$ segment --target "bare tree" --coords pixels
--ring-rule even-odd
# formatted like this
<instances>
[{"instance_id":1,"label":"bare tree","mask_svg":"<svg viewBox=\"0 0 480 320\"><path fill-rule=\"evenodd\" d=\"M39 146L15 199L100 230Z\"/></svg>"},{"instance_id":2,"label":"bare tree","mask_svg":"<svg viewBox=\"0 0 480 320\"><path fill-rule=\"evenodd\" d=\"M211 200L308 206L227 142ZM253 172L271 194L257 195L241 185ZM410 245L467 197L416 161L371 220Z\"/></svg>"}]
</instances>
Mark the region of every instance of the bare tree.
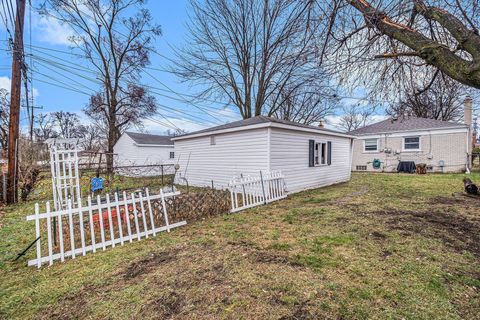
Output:
<instances>
[{"instance_id":1,"label":"bare tree","mask_svg":"<svg viewBox=\"0 0 480 320\"><path fill-rule=\"evenodd\" d=\"M107 169L111 173L113 162L113 147L123 131L130 125L140 123L145 116L153 113L156 109L155 100L140 83L140 76L142 71L149 63L149 55L153 41L161 32L159 26L154 24L149 11L143 7L145 0L48 0L43 7L42 13L54 17L63 23L68 24L77 34L71 39L74 46L82 51L88 60L94 67L103 83L103 87L97 94L93 95L85 111L96 120L100 119L105 123L107 130Z\"/></svg>"},{"instance_id":2,"label":"bare tree","mask_svg":"<svg viewBox=\"0 0 480 320\"><path fill-rule=\"evenodd\" d=\"M82 136L83 127L80 123L80 117L75 113L60 111L50 113L53 121L53 125L58 129L58 135L62 138L70 139L71 138L81 138Z\"/></svg>"},{"instance_id":3,"label":"bare tree","mask_svg":"<svg viewBox=\"0 0 480 320\"><path fill-rule=\"evenodd\" d=\"M186 47L177 50L177 62L173 70L183 80L199 86L198 99L214 98L225 99L236 106L244 119L263 114L269 115L280 114L290 116L290 112L284 112L293 101L297 101L300 97L291 97L303 86L307 86L322 78L324 86L328 86L328 78L321 69L316 58L317 51L315 35L319 32L320 22L308 19L309 8L313 5L313 1L274 0L270 1L244 0L190 0L192 14L188 27L190 37ZM316 106L315 102L310 102L299 108L304 109L307 105ZM316 96L308 97L304 96L306 100L313 101Z\"/></svg>"},{"instance_id":4,"label":"bare tree","mask_svg":"<svg viewBox=\"0 0 480 320\"><path fill-rule=\"evenodd\" d=\"M367 28L375 29L380 35L388 37L391 42L390 51L377 56L383 58L415 57L422 60L427 65L433 66L447 75L459 82L475 88L480 88L480 37L478 29L480 9L476 1L445 1L434 0L427 2L422 0L402 1L379 1L349 0L350 5L360 12L364 19Z\"/></svg>"},{"instance_id":5,"label":"bare tree","mask_svg":"<svg viewBox=\"0 0 480 320\"><path fill-rule=\"evenodd\" d=\"M0 91L0 140L1 148L2 152L6 152L8 148L8 139L9 123L9 119L10 101L9 94L7 90L2 88Z\"/></svg>"},{"instance_id":6,"label":"bare tree","mask_svg":"<svg viewBox=\"0 0 480 320\"><path fill-rule=\"evenodd\" d=\"M166 135L169 136L173 137L185 134L188 132L186 130L179 128L175 129L176 130L167 129L165 132Z\"/></svg>"},{"instance_id":7,"label":"bare tree","mask_svg":"<svg viewBox=\"0 0 480 320\"><path fill-rule=\"evenodd\" d=\"M340 84L352 88L362 86L368 89L368 94L396 99L401 98L402 91L398 90L407 82L416 81L419 90L427 90L438 76L444 74L457 81L473 88L480 88L480 40L478 29L480 22L480 8L477 1L459 0L431 0L427 1L415 0L333 0L326 2L317 2L316 10L320 12L316 16L329 22L328 32L322 35L328 45L322 46L321 57L331 62L331 71L337 73Z\"/></svg>"},{"instance_id":8,"label":"bare tree","mask_svg":"<svg viewBox=\"0 0 480 320\"><path fill-rule=\"evenodd\" d=\"M98 125L94 124L88 124L90 125L85 125L81 127L81 135L82 137L80 142L83 149L91 151L99 151L105 147L106 137L104 133Z\"/></svg>"},{"instance_id":9,"label":"bare tree","mask_svg":"<svg viewBox=\"0 0 480 320\"><path fill-rule=\"evenodd\" d=\"M348 132L365 126L371 123L371 118L374 112L374 108L366 107L357 104L353 105L343 106L343 114L340 118L340 123L339 121L338 127Z\"/></svg>"},{"instance_id":10,"label":"bare tree","mask_svg":"<svg viewBox=\"0 0 480 320\"><path fill-rule=\"evenodd\" d=\"M337 106L339 102L333 89L327 88L321 84L317 87L317 86L305 85L296 87L291 91L286 89L280 105L272 110L272 115L277 118L296 122L309 125L324 120L326 116L330 115Z\"/></svg>"},{"instance_id":11,"label":"bare tree","mask_svg":"<svg viewBox=\"0 0 480 320\"><path fill-rule=\"evenodd\" d=\"M35 120L36 128L34 128L34 132L35 140L39 142L42 142L50 138L56 137L59 134L55 131L54 126L55 124L52 115L48 113L43 113L45 114L40 113L35 116Z\"/></svg>"},{"instance_id":12,"label":"bare tree","mask_svg":"<svg viewBox=\"0 0 480 320\"><path fill-rule=\"evenodd\" d=\"M428 118L446 121L456 121L462 118L463 114L463 100L465 96L464 86L452 79L439 77L434 81L427 91L410 90L405 93L402 99L387 110L388 114L400 116L406 114L413 115L417 117Z\"/></svg>"}]
</instances>

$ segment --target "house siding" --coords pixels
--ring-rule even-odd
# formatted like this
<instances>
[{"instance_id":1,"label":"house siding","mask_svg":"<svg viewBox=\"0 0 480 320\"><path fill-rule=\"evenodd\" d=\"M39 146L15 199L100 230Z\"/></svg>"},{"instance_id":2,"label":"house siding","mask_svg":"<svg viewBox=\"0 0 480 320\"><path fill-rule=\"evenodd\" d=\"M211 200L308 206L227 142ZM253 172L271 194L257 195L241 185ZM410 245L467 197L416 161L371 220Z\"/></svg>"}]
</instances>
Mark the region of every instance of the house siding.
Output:
<instances>
[{"instance_id":1,"label":"house siding","mask_svg":"<svg viewBox=\"0 0 480 320\"><path fill-rule=\"evenodd\" d=\"M170 153L174 151L174 146L139 146L135 144L133 139L130 138L127 134L123 134L114 146L114 154L115 152L114 161L116 166L144 165L165 164L174 164L173 159L169 159Z\"/></svg>"},{"instance_id":2,"label":"house siding","mask_svg":"<svg viewBox=\"0 0 480 320\"><path fill-rule=\"evenodd\" d=\"M320 133L312 133L275 128L271 128L270 155L270 165L272 170L280 170L284 173L288 192L297 192L307 189L329 185L350 180L351 174L351 139L344 137L338 137ZM332 158L331 165L309 167L309 140L332 142Z\"/></svg>"},{"instance_id":3,"label":"house siding","mask_svg":"<svg viewBox=\"0 0 480 320\"><path fill-rule=\"evenodd\" d=\"M189 185L194 186L211 186L213 180L215 188L227 188L229 183L233 177L242 174L246 176L251 175L258 175L260 170L268 170L268 139L267 128L261 128L259 129L219 134L215 134L175 141L175 160L180 166L177 178L178 183L185 183L182 179L178 179L178 177L183 177L187 179ZM211 145L211 136L215 136L215 145Z\"/></svg>"},{"instance_id":4,"label":"house siding","mask_svg":"<svg viewBox=\"0 0 480 320\"><path fill-rule=\"evenodd\" d=\"M364 152L364 140L366 137L359 136L354 142L354 148L352 164L352 170L357 172L357 166L367 166L367 171L376 171L395 172L399 161L413 161L416 163L424 163L433 168L433 172L457 172L465 170L467 161L466 132L446 133L441 133L441 131L435 131L418 133L405 133L393 135L369 135L368 138L378 138L378 150L383 150L389 147L393 152L387 153L382 151L378 152ZM403 151L403 137L420 136L421 151ZM375 159L379 159L382 163L380 169L374 169L371 162ZM440 160L444 161L445 167L443 169L439 165ZM395 151L399 151L397 155Z\"/></svg>"}]
</instances>

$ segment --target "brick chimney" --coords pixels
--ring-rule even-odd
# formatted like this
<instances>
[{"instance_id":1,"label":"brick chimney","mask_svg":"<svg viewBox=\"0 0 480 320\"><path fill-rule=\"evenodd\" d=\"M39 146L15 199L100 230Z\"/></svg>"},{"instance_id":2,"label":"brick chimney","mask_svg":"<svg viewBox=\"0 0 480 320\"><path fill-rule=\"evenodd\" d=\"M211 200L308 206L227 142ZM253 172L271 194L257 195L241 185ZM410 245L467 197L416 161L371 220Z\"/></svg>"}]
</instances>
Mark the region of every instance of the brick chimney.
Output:
<instances>
[{"instance_id":1,"label":"brick chimney","mask_svg":"<svg viewBox=\"0 0 480 320\"><path fill-rule=\"evenodd\" d=\"M473 105L473 99L469 96L467 96L464 101L464 123L471 127L472 123Z\"/></svg>"},{"instance_id":2,"label":"brick chimney","mask_svg":"<svg viewBox=\"0 0 480 320\"><path fill-rule=\"evenodd\" d=\"M324 128L324 121L322 118L319 122L318 127L320 128Z\"/></svg>"},{"instance_id":3,"label":"brick chimney","mask_svg":"<svg viewBox=\"0 0 480 320\"><path fill-rule=\"evenodd\" d=\"M464 122L468 127L467 140L468 166L470 169L471 165L473 144L472 122L473 112L473 99L469 96L467 96L464 101Z\"/></svg>"}]
</instances>

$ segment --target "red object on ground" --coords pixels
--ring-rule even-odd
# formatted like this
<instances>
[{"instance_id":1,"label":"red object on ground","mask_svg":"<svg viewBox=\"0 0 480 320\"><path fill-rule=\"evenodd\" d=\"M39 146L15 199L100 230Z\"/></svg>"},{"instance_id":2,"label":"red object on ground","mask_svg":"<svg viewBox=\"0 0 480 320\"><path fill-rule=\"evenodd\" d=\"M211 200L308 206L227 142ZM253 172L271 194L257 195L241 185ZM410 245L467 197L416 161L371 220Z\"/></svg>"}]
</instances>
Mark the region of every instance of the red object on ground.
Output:
<instances>
[{"instance_id":1,"label":"red object on ground","mask_svg":"<svg viewBox=\"0 0 480 320\"><path fill-rule=\"evenodd\" d=\"M102 211L102 217L104 229L108 228L110 227L109 223L108 210L107 208L106 210ZM118 224L117 212L116 208L110 208L111 212L112 222L113 226ZM94 224L100 226L100 217L99 213L97 213L92 216ZM126 216L124 208L120 208L120 216L122 220L122 221L126 221ZM133 207L129 205L129 211L133 211Z\"/></svg>"}]
</instances>

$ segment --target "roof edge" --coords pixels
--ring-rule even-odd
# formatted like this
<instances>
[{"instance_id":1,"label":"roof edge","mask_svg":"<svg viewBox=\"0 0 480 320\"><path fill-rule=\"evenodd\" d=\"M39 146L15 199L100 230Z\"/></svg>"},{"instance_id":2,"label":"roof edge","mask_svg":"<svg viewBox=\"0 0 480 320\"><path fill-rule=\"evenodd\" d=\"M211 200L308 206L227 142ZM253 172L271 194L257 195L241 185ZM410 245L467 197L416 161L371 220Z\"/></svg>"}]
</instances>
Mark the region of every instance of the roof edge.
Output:
<instances>
[{"instance_id":1,"label":"roof edge","mask_svg":"<svg viewBox=\"0 0 480 320\"><path fill-rule=\"evenodd\" d=\"M411 129L407 130L401 130L385 131L377 132L365 133L355 134L353 133L349 134L355 137L362 136L381 135L385 134L402 133L422 131L445 131L455 129L468 129L468 126L464 124L458 124L460 125L448 127L434 128Z\"/></svg>"},{"instance_id":2,"label":"roof edge","mask_svg":"<svg viewBox=\"0 0 480 320\"><path fill-rule=\"evenodd\" d=\"M193 133L175 137L172 137L172 141L174 141L200 137L218 134L229 133L233 132L250 130L270 127L277 128L286 129L296 131L300 131L316 133L320 133L352 139L356 138L354 135L350 135L346 133L338 132L331 130L323 130L322 128L308 127L301 127L290 124L281 123L275 122L266 122L246 125L238 127L230 128L198 133Z\"/></svg>"}]
</instances>

